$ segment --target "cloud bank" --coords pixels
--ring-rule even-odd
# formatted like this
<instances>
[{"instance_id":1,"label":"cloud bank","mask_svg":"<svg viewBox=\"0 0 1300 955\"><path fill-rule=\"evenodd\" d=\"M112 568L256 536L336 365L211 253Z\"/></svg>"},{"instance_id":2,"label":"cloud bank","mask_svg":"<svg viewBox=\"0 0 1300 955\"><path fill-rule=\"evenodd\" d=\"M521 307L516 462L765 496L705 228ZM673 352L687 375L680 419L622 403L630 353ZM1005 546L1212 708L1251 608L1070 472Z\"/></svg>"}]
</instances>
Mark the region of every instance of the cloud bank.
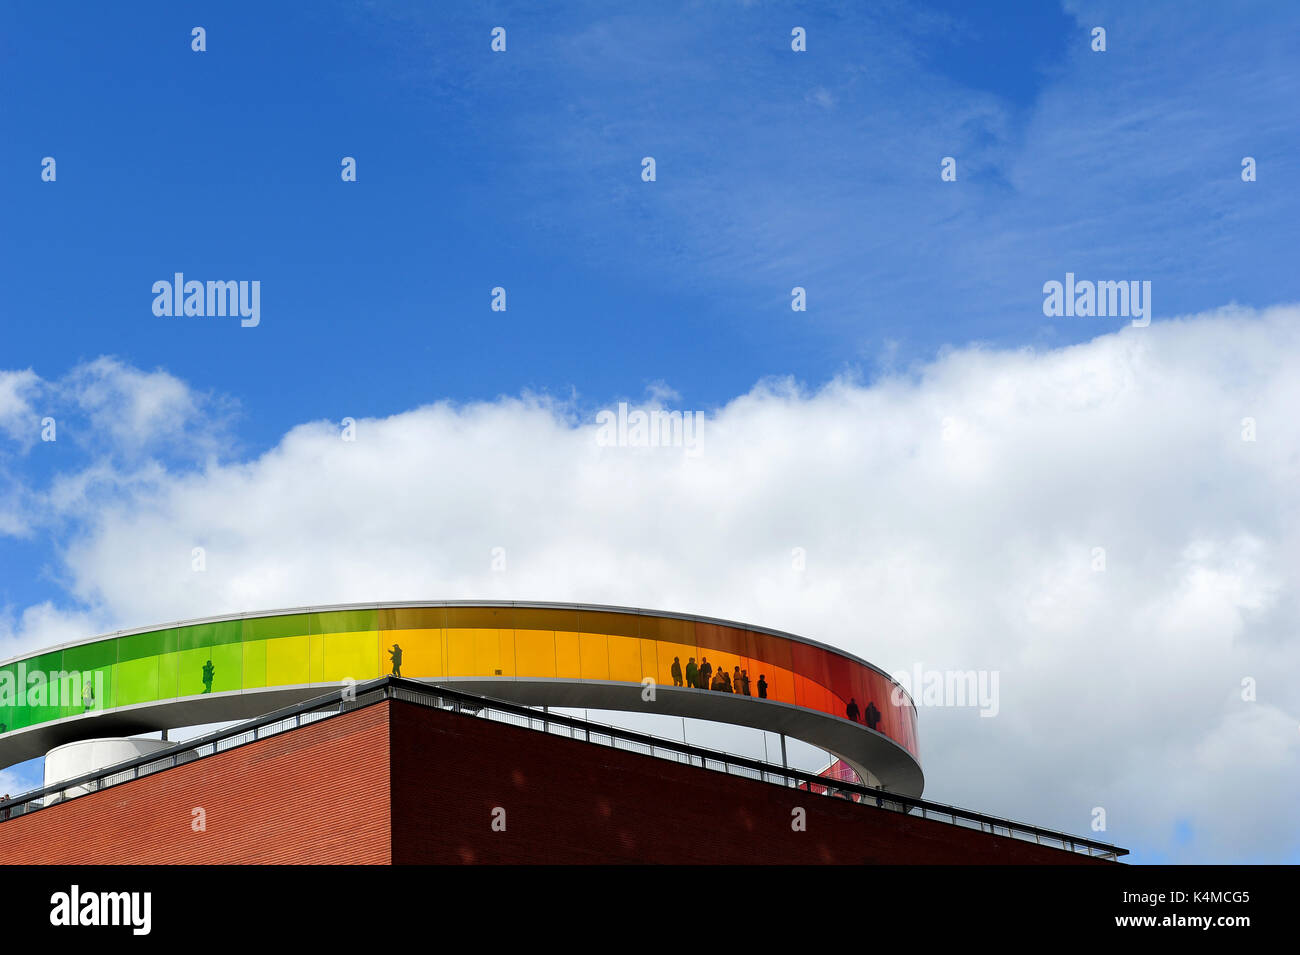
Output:
<instances>
[{"instance_id":1,"label":"cloud bank","mask_svg":"<svg viewBox=\"0 0 1300 955\"><path fill-rule=\"evenodd\" d=\"M100 631L218 613L348 601L459 598L570 600L697 612L783 628L846 648L888 669L997 670L1001 697L996 718L981 718L976 708L922 707L921 744L929 797L1081 833L1104 808L1107 840L1140 846L1149 861L1277 860L1295 857L1300 776L1300 610L1295 587L1300 568L1300 307L1234 310L1129 328L1060 350L951 349L930 363L869 382L840 378L812 391L787 380L767 381L706 414L694 454L672 447L601 447L592 411L567 401L521 396L462 406L441 402L357 423L351 441L337 422L304 422L262 454L242 456L230 445L231 406L169 376L103 358L50 382L29 371L0 374L4 535L50 535L63 598L9 609L0 636L0 655ZM70 464L36 478L34 461L52 447L35 440L33 394L69 415ZM192 570L193 548L205 548L206 571ZM504 548L505 569L494 569L494 548Z\"/></svg>"}]
</instances>

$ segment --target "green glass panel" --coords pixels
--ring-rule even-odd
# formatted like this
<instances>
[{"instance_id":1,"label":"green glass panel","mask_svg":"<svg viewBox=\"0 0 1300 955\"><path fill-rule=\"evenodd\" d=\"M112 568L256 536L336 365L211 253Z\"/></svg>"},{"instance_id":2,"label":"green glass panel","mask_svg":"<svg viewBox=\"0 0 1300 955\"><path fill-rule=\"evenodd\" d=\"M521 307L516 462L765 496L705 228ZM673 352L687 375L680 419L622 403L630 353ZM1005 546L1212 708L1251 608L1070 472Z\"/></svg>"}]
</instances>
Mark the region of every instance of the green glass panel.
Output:
<instances>
[{"instance_id":1,"label":"green glass panel","mask_svg":"<svg viewBox=\"0 0 1300 955\"><path fill-rule=\"evenodd\" d=\"M118 639L109 639L67 648L63 652L63 667L67 670L88 670L93 668L110 666L117 662Z\"/></svg>"},{"instance_id":2,"label":"green glass panel","mask_svg":"<svg viewBox=\"0 0 1300 955\"><path fill-rule=\"evenodd\" d=\"M291 614L275 616L246 618L242 622L242 637L244 641L257 640L265 640L283 637L301 636L308 633L308 614Z\"/></svg>"},{"instance_id":3,"label":"green glass panel","mask_svg":"<svg viewBox=\"0 0 1300 955\"><path fill-rule=\"evenodd\" d=\"M118 663L148 657L154 657L177 650L177 631L172 628L125 636L118 638Z\"/></svg>"},{"instance_id":4,"label":"green glass panel","mask_svg":"<svg viewBox=\"0 0 1300 955\"><path fill-rule=\"evenodd\" d=\"M182 697L240 689L242 676L242 646L238 644L223 644L214 646L185 649L178 652L179 664L178 695Z\"/></svg>"},{"instance_id":5,"label":"green glass panel","mask_svg":"<svg viewBox=\"0 0 1300 955\"><path fill-rule=\"evenodd\" d=\"M240 642L243 637L243 620L235 620L198 624L177 628L179 647L181 651L204 647Z\"/></svg>"},{"instance_id":6,"label":"green glass panel","mask_svg":"<svg viewBox=\"0 0 1300 955\"><path fill-rule=\"evenodd\" d=\"M334 611L309 614L309 634L338 633L364 631L377 631L379 626L379 612L374 609L362 609L360 610Z\"/></svg>"},{"instance_id":7,"label":"green glass panel","mask_svg":"<svg viewBox=\"0 0 1300 955\"><path fill-rule=\"evenodd\" d=\"M26 714L26 709L23 705L22 687L18 683L18 669L16 663L0 667L0 732L8 732L27 724L20 722Z\"/></svg>"},{"instance_id":8,"label":"green glass panel","mask_svg":"<svg viewBox=\"0 0 1300 955\"><path fill-rule=\"evenodd\" d=\"M154 655L130 659L118 664L116 687L118 705L128 705L154 701L160 699L159 682L160 656Z\"/></svg>"},{"instance_id":9,"label":"green glass panel","mask_svg":"<svg viewBox=\"0 0 1300 955\"><path fill-rule=\"evenodd\" d=\"M28 678L28 700L31 725L58 718L60 714L58 706L51 702L49 682L51 676L62 671L62 651L55 651L30 658L26 663Z\"/></svg>"},{"instance_id":10,"label":"green glass panel","mask_svg":"<svg viewBox=\"0 0 1300 955\"><path fill-rule=\"evenodd\" d=\"M158 699L173 699L179 695L179 684L180 654L178 646L178 635L174 629L166 632L164 642L165 652L160 654L158 658Z\"/></svg>"}]
</instances>

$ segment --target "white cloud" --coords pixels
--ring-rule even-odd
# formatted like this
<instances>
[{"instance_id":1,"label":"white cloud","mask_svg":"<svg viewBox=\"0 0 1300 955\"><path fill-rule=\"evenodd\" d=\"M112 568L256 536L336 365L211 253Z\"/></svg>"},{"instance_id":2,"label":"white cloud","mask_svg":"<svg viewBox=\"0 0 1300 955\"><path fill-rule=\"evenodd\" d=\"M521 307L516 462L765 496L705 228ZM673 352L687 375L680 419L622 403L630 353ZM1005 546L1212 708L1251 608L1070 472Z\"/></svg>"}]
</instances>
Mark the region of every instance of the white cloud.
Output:
<instances>
[{"instance_id":1,"label":"white cloud","mask_svg":"<svg viewBox=\"0 0 1300 955\"><path fill-rule=\"evenodd\" d=\"M0 371L0 429L14 439L28 444L35 438L39 424L39 419L32 406L31 402L40 382L34 371L29 369L21 371Z\"/></svg>"},{"instance_id":2,"label":"white cloud","mask_svg":"<svg viewBox=\"0 0 1300 955\"><path fill-rule=\"evenodd\" d=\"M1300 310L1288 306L1258 315L1240 310L1130 329L1058 351L956 349L913 372L864 384L842 378L813 393L783 381L764 383L707 417L694 458L675 448L598 448L594 422L574 425L572 405L525 397L459 407L441 403L359 423L352 443L331 422L301 424L260 458L184 469L147 463L127 473L94 461L96 494L46 495L78 518L62 555L77 628L135 626L212 613L379 599L498 598L600 602L699 612L792 630L851 650L888 668L987 669L1000 671L1000 714L983 720L974 709L922 709L921 740L929 797L1085 833L1095 806L1107 809L1109 839L1141 843L1185 860L1278 859L1296 851L1300 678L1294 581L1300 578ZM186 390L168 382L114 433L128 443L166 417L200 427ZM63 634L45 610L14 628L29 647ZM138 373L121 367L101 370L108 395ZM1242 678L1257 680L1259 702L1241 701ZM492 547L506 548L507 571L491 570ZM1257 419L1257 441L1241 441L1241 420ZM206 548L207 571L191 571L193 547ZM807 570L792 570L794 547L806 549ZM1094 570L1095 547L1105 549L1105 571ZM1196 836L1184 845L1175 833L1185 823ZM61 487L85 486L74 474Z\"/></svg>"},{"instance_id":3,"label":"white cloud","mask_svg":"<svg viewBox=\"0 0 1300 955\"><path fill-rule=\"evenodd\" d=\"M212 408L212 402L166 371L142 372L112 357L103 357L78 366L60 383L63 391L88 420L87 436L105 441L118 452L133 453L164 442L188 444L197 439L209 439L214 428L222 427L224 408Z\"/></svg>"}]
</instances>

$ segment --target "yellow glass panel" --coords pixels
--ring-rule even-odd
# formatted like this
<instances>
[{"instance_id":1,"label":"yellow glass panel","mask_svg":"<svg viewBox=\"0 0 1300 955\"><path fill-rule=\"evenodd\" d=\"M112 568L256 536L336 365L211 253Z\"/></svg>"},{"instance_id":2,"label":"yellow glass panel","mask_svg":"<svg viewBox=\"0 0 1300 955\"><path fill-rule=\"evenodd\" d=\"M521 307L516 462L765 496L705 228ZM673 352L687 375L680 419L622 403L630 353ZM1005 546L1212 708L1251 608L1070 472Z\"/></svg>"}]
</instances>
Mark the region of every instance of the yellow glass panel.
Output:
<instances>
[{"instance_id":1,"label":"yellow glass panel","mask_svg":"<svg viewBox=\"0 0 1300 955\"><path fill-rule=\"evenodd\" d=\"M499 631L495 629L473 629L475 652L475 666L474 675L485 676L497 676L504 675L504 669L501 658Z\"/></svg>"},{"instance_id":2,"label":"yellow glass panel","mask_svg":"<svg viewBox=\"0 0 1300 955\"><path fill-rule=\"evenodd\" d=\"M290 637L282 637L266 641L266 673L267 685L272 686L298 685L308 682L308 635Z\"/></svg>"},{"instance_id":3,"label":"yellow glass panel","mask_svg":"<svg viewBox=\"0 0 1300 955\"><path fill-rule=\"evenodd\" d=\"M349 679L358 681L373 679L380 676L375 650L379 636L376 630L323 634L323 681L338 682Z\"/></svg>"},{"instance_id":4,"label":"yellow glass panel","mask_svg":"<svg viewBox=\"0 0 1300 955\"><path fill-rule=\"evenodd\" d=\"M324 647L323 634L309 634L308 645L308 674L309 682L319 683L324 681Z\"/></svg>"},{"instance_id":5,"label":"yellow glass panel","mask_svg":"<svg viewBox=\"0 0 1300 955\"><path fill-rule=\"evenodd\" d=\"M512 677L516 675L516 642L514 629L500 629L498 635L500 668L502 671L502 675Z\"/></svg>"},{"instance_id":6,"label":"yellow glass panel","mask_svg":"<svg viewBox=\"0 0 1300 955\"><path fill-rule=\"evenodd\" d=\"M476 662L476 631L462 628L448 628L445 632L447 668L447 676L472 676L479 675Z\"/></svg>"}]
</instances>

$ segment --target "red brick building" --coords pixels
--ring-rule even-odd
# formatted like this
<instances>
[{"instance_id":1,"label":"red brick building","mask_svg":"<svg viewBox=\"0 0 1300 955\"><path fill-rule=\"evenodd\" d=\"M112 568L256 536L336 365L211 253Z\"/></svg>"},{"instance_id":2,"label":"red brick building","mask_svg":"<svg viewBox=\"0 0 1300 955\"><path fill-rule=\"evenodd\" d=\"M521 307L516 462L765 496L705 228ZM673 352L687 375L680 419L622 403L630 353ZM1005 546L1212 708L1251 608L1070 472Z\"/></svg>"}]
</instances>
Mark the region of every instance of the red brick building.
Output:
<instances>
[{"instance_id":1,"label":"red brick building","mask_svg":"<svg viewBox=\"0 0 1300 955\"><path fill-rule=\"evenodd\" d=\"M0 863L582 863L835 863L1095 863L1124 851L1079 839L1067 849L1041 843L1072 838L967 815L957 823L920 800L878 808L863 790L858 802L728 772L582 739L582 722L551 716L543 733L537 711L502 712L524 726L454 709L418 699L434 689L400 690L400 681L386 680L380 697L372 693L341 713L299 708L289 727L265 717L222 742L149 762L92 786L105 787L52 804L15 807L0 825Z\"/></svg>"}]
</instances>

